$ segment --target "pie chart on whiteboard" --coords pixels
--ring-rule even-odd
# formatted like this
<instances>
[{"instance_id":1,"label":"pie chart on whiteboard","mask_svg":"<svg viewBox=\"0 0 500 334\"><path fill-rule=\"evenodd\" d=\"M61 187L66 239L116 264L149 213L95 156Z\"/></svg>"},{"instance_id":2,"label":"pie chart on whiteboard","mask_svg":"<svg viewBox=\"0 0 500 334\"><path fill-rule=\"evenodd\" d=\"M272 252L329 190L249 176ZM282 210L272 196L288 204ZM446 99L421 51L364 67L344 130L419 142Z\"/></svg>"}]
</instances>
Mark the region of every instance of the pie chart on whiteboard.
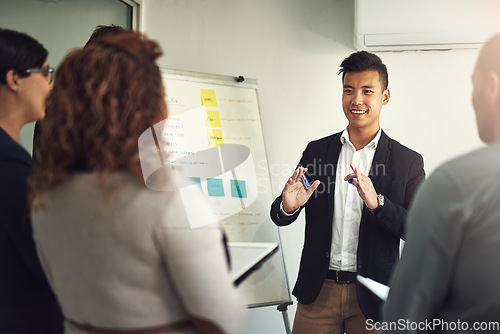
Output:
<instances>
[{"instance_id":1,"label":"pie chart on whiteboard","mask_svg":"<svg viewBox=\"0 0 500 334\"><path fill-rule=\"evenodd\" d=\"M206 129L206 111L202 108L196 108L160 122L144 132L139 139L139 151L144 180L147 187L152 190L161 191L167 191L173 184L166 181L174 177L177 185L185 201L189 201L189 194L196 188L202 192L210 207L217 221L233 215L250 206L257 198L258 194L257 179L251 151L247 146L239 144L224 144L222 135L214 137L212 129Z\"/></svg>"}]
</instances>

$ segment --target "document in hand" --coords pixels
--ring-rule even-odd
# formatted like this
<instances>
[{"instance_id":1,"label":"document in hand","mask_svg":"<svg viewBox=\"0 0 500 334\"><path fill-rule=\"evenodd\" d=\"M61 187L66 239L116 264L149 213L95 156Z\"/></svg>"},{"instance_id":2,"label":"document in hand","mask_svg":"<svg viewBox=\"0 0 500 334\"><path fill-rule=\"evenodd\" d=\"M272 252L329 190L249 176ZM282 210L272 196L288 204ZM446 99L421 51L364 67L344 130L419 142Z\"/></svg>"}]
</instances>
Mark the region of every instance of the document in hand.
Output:
<instances>
[{"instance_id":1,"label":"document in hand","mask_svg":"<svg viewBox=\"0 0 500 334\"><path fill-rule=\"evenodd\" d=\"M376 295L384 301L387 299L389 292L390 288L387 286L383 284L369 278L361 276L362 275L357 275L357 280L366 287L370 290Z\"/></svg>"}]
</instances>

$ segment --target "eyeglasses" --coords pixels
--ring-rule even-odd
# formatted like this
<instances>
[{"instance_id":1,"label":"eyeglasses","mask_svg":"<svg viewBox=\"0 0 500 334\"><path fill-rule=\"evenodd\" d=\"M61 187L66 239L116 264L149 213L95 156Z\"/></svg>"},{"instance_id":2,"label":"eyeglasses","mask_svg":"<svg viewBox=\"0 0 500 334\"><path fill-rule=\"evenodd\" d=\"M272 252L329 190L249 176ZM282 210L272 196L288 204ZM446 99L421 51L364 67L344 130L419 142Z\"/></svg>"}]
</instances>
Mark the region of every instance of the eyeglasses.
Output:
<instances>
[{"instance_id":1,"label":"eyeglasses","mask_svg":"<svg viewBox=\"0 0 500 334\"><path fill-rule=\"evenodd\" d=\"M49 67L45 68L31 68L26 70L25 73L27 73L29 75L32 73L42 73L42 75L48 78L49 82L49 84L53 82L53 81L55 70L53 67Z\"/></svg>"}]
</instances>

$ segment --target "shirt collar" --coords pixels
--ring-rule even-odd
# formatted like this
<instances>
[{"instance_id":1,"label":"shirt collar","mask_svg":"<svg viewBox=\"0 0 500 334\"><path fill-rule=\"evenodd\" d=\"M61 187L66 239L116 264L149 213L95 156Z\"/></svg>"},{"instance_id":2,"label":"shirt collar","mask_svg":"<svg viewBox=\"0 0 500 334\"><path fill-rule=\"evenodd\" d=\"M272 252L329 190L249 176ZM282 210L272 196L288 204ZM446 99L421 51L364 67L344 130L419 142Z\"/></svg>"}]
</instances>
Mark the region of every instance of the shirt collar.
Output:
<instances>
[{"instance_id":1,"label":"shirt collar","mask_svg":"<svg viewBox=\"0 0 500 334\"><path fill-rule=\"evenodd\" d=\"M368 143L363 149L366 148L371 148L376 149L377 146L381 136L382 129L380 128L373 140ZM348 128L346 127L342 133L340 139L343 146L346 142L354 148L354 145L350 142L349 137Z\"/></svg>"}]
</instances>

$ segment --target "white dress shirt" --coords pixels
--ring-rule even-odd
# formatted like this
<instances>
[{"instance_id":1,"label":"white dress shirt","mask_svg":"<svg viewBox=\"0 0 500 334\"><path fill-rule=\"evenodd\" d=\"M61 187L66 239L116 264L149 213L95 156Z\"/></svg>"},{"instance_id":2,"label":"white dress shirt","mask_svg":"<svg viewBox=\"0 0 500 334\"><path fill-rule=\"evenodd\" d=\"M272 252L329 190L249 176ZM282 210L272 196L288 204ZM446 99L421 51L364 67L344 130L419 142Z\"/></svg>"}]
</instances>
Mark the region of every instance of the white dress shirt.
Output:
<instances>
[{"instance_id":1,"label":"white dress shirt","mask_svg":"<svg viewBox=\"0 0 500 334\"><path fill-rule=\"evenodd\" d=\"M349 164L353 163L363 174L368 176L369 172L381 134L381 128L378 132L374 139L364 147L357 151L349 139L349 134L347 128L343 132L340 139L342 143L342 147L337 165L335 185L334 208L331 253L329 270L337 270L355 272L357 271L357 252L360 222L364 203L357 191L356 187L343 180L346 175L353 172Z\"/></svg>"}]
</instances>

